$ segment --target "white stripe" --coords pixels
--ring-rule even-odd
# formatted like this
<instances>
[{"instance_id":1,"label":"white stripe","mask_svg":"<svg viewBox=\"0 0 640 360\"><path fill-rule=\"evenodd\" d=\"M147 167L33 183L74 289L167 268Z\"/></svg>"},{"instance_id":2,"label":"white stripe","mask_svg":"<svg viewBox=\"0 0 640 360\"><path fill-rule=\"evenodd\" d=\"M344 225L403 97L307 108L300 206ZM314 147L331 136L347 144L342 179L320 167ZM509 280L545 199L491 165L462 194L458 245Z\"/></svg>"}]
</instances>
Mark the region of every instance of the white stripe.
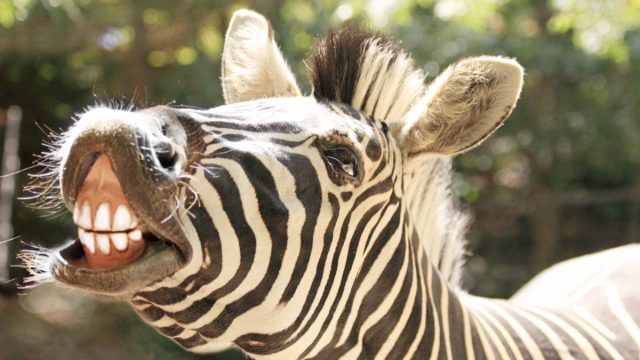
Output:
<instances>
[{"instance_id":1,"label":"white stripe","mask_svg":"<svg viewBox=\"0 0 640 360\"><path fill-rule=\"evenodd\" d=\"M610 256L606 258L602 255L602 260L614 260L611 255L615 256L615 262L608 266L601 268L598 272L588 283L583 285L575 292L571 296L567 297L566 304L573 304L578 302L580 298L591 292L596 286L606 283L606 279L623 266L631 259L637 257L637 253L629 252L625 258L624 254L619 254L610 250L612 253L604 253ZM622 256L622 259L619 257Z\"/></svg>"},{"instance_id":2,"label":"white stripe","mask_svg":"<svg viewBox=\"0 0 640 360\"><path fill-rule=\"evenodd\" d=\"M407 302L404 306L401 314L396 324L375 358L384 359L389 358L389 355L398 341L402 332L406 326L412 311L414 308L416 300L416 295L418 288L417 280L420 275L414 272L413 264L415 263L415 256L411 257L414 261L409 261L410 256L409 252L413 252L413 248L407 245L407 253L404 255L407 260L406 270L403 269L405 275L399 275L397 283L402 283L404 278L407 276L407 272L410 268L413 273L410 289ZM402 268L405 268L404 263Z\"/></svg>"},{"instance_id":3,"label":"white stripe","mask_svg":"<svg viewBox=\"0 0 640 360\"><path fill-rule=\"evenodd\" d=\"M300 337L297 341L281 352L275 354L270 358L279 359L291 359L298 358L300 353L317 337L326 315L319 315L314 318L314 313L318 308L322 293L325 288L331 266L326 265L319 284L316 289L311 289L312 282L317 273L320 256L324 248L323 242L314 242L312 252L308 258L309 263L298 288L293 297L284 307L279 307L277 311L292 321L298 315L303 316L301 323L290 338ZM332 214L332 209L328 201L323 201L314 231L313 239L323 239L327 230ZM313 167L324 166L323 161L319 156L310 158ZM331 242L326 261L331 261L335 248L336 242ZM300 314L303 304L310 297L312 302L306 313ZM333 302L328 298L322 310L328 311ZM311 323L310 327L305 333L301 333L305 326L309 325ZM323 198L327 198L326 192L322 190ZM337 227L340 227L340 220L337 220Z\"/></svg>"},{"instance_id":4,"label":"white stripe","mask_svg":"<svg viewBox=\"0 0 640 360\"><path fill-rule=\"evenodd\" d=\"M197 334L195 331L187 329L183 329L183 331L179 334L175 336L173 336L173 338L178 339L187 339Z\"/></svg>"},{"instance_id":5,"label":"white stripe","mask_svg":"<svg viewBox=\"0 0 640 360\"><path fill-rule=\"evenodd\" d=\"M311 318L315 313L320 305L319 303L325 290L328 288L329 275L332 270L331 264L336 254L338 242L332 241L325 260L326 262L320 284L315 292L317 294L310 310L305 316L302 326L293 335L293 337L299 336L303 336L299 342L302 343L305 341L311 342L320 334L323 322L329 315L330 309L335 300L338 286L334 286L330 288L323 306L318 313L315 318ZM343 209L339 209L332 236L335 239L339 238L340 230L346 213ZM334 284L342 275L342 271L344 271L344 267L339 264L334 275ZM324 234L328 229L324 227L320 229L317 228L313 238L323 238ZM323 213L330 214L332 210L327 201L323 205ZM299 334L304 326L310 322L311 325L304 334ZM319 216L320 220L324 216ZM317 231L321 232L320 236Z\"/></svg>"},{"instance_id":6,"label":"white stripe","mask_svg":"<svg viewBox=\"0 0 640 360\"><path fill-rule=\"evenodd\" d=\"M155 327L168 327L176 324L175 320L165 315L164 314L161 318L155 321L149 322L149 323Z\"/></svg>"}]
</instances>

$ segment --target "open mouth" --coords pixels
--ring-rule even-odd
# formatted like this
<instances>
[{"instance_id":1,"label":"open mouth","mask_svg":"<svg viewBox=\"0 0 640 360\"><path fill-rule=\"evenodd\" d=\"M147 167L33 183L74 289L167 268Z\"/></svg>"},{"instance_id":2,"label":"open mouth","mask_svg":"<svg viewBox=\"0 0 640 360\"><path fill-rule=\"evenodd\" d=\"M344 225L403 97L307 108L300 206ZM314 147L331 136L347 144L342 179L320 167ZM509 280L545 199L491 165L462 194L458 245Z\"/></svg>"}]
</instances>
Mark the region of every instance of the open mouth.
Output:
<instances>
[{"instance_id":1,"label":"open mouth","mask_svg":"<svg viewBox=\"0 0 640 360\"><path fill-rule=\"evenodd\" d=\"M147 244L159 241L153 234L145 229L144 225L134 212L126 198L111 165L110 159L106 155L100 154L91 167L78 193L73 212L73 220L78 228L78 241L83 245L84 257L78 260L77 265L95 269L112 269L128 265L136 261L144 254Z\"/></svg>"},{"instance_id":2,"label":"open mouth","mask_svg":"<svg viewBox=\"0 0 640 360\"><path fill-rule=\"evenodd\" d=\"M98 154L95 158L75 196L75 204L73 208L73 219L78 231L78 239L56 253L52 266L52 272L56 279L70 286L96 293L111 295L125 295L133 293L141 288L170 275L182 267L185 262L185 256L174 242L151 230L150 224L135 213L114 171L111 160L106 154Z\"/></svg>"}]
</instances>

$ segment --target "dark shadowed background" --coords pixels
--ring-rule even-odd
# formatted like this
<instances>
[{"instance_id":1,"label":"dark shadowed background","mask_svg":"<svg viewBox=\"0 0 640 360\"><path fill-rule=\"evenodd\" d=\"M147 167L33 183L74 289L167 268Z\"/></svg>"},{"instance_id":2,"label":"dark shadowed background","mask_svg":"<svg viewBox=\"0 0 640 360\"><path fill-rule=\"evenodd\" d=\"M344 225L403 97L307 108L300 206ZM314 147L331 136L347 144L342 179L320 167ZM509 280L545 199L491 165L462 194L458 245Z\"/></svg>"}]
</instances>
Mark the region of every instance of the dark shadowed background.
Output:
<instances>
[{"instance_id":1,"label":"dark shadowed background","mask_svg":"<svg viewBox=\"0 0 640 360\"><path fill-rule=\"evenodd\" d=\"M515 57L526 68L525 87L518 107L505 126L479 148L457 159L453 188L464 206L476 215L470 231L466 286L473 293L489 296L509 296L539 270L561 259L640 240L640 108L640 2L623 0L404 0L392 1L322 0L311 3L299 0L265 1L0 0L0 160L4 173L30 166L48 127L57 131L68 126L74 113L97 101L125 97L140 105L178 103L208 107L222 104L219 71L224 32L233 11L244 6L260 11L273 21L276 37L305 90L309 94L303 59L318 33L347 22L360 22L399 38L431 78L455 59L470 55L489 54ZM205 357L188 354L144 324L126 304L100 301L49 286L41 287L24 296L17 296L23 269L13 267L21 241L55 247L75 234L69 214L38 213L17 202L30 170L1 180L0 191L0 359L185 359ZM238 353L228 352L207 358L238 359Z\"/></svg>"}]
</instances>

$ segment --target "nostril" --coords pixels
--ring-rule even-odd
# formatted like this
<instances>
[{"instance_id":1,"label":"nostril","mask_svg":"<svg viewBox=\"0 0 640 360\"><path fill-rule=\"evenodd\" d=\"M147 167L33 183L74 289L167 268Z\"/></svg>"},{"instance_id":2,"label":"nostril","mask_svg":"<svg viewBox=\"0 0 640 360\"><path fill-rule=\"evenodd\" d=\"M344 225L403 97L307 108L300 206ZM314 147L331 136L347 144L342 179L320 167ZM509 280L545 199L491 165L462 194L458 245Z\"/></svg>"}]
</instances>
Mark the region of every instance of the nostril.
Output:
<instances>
[{"instance_id":1,"label":"nostril","mask_svg":"<svg viewBox=\"0 0 640 360\"><path fill-rule=\"evenodd\" d=\"M178 155L171 143L166 142L162 142L155 145L154 150L156 157L160 165L164 169L172 169L176 164L178 160Z\"/></svg>"}]
</instances>

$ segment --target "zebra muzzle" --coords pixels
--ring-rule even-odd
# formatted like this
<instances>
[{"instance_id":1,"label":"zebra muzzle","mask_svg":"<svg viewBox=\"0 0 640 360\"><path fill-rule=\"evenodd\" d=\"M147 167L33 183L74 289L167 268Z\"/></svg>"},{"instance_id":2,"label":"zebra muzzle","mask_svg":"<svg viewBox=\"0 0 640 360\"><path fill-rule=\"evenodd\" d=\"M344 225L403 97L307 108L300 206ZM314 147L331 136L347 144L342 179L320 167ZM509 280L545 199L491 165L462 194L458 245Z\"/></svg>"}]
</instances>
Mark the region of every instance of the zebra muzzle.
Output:
<instances>
[{"instance_id":1,"label":"zebra muzzle","mask_svg":"<svg viewBox=\"0 0 640 360\"><path fill-rule=\"evenodd\" d=\"M69 286L104 295L127 297L144 287L171 275L184 266L191 258L191 246L175 215L176 182L174 172L180 171L180 159L175 151L163 151L167 148L181 150L179 143L168 143L170 147L157 145L152 141L164 134L162 129L171 126L174 134L180 135L181 127L162 111L130 112L107 109L98 109L83 114L76 128L63 147L64 156L60 176L63 198L68 209L72 210L74 222L78 228L78 238L67 246L55 252L50 268L55 279ZM164 136L165 142L170 141L171 137Z\"/></svg>"}]
</instances>

